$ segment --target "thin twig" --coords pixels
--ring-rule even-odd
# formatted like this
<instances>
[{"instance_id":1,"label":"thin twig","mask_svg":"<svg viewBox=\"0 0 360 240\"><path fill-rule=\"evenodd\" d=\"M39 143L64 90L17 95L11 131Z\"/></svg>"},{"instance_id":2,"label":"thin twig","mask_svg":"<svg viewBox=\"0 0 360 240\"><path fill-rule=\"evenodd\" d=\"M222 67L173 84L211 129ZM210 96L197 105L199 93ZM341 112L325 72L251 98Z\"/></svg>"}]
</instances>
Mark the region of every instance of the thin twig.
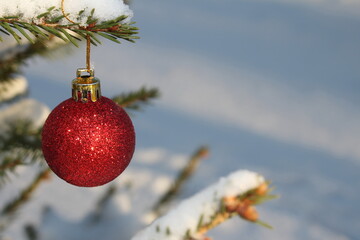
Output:
<instances>
[{"instance_id":1,"label":"thin twig","mask_svg":"<svg viewBox=\"0 0 360 240\"><path fill-rule=\"evenodd\" d=\"M90 220L91 223L98 223L101 219L102 215L103 217L104 210L106 206L115 194L117 190L116 184L115 186L114 184L107 188L107 189L100 199L98 201L95 208L94 214L93 214L91 219Z\"/></svg>"},{"instance_id":2,"label":"thin twig","mask_svg":"<svg viewBox=\"0 0 360 240\"><path fill-rule=\"evenodd\" d=\"M186 166L182 169L174 182L174 183L164 194L153 207L153 213L158 216L162 214L162 210L178 195L181 190L181 189L186 182L195 172L200 162L203 158L208 156L209 152L208 146L207 148L203 146L198 149L195 152L191 157L188 162Z\"/></svg>"},{"instance_id":3,"label":"thin twig","mask_svg":"<svg viewBox=\"0 0 360 240\"><path fill-rule=\"evenodd\" d=\"M39 186L41 182L49 178L50 170L51 169L47 168L39 173L34 179L30 185L23 190L19 196L7 204L5 206L1 211L1 215L4 216L8 216L14 214L16 210L20 208L23 205L30 199L32 195Z\"/></svg>"},{"instance_id":4,"label":"thin twig","mask_svg":"<svg viewBox=\"0 0 360 240\"><path fill-rule=\"evenodd\" d=\"M113 97L112 100L122 107L125 108L134 110L138 110L142 109L140 104L147 103L151 100L159 97L160 95L159 90L156 88L151 88L149 89L145 87L143 87L138 90L127 93L126 93Z\"/></svg>"},{"instance_id":5,"label":"thin twig","mask_svg":"<svg viewBox=\"0 0 360 240\"><path fill-rule=\"evenodd\" d=\"M268 194L268 184L269 183L265 182L254 190L240 196L229 196L223 198L219 210L211 218L209 222L199 224L197 230L197 234L203 235L212 229L216 227L227 220L235 216L239 216L245 220L256 223L268 228L271 228L271 226L263 222L259 221L259 214L254 206L267 200L273 199L278 196Z\"/></svg>"},{"instance_id":6,"label":"thin twig","mask_svg":"<svg viewBox=\"0 0 360 240\"><path fill-rule=\"evenodd\" d=\"M49 168L47 168L40 172L34 179L30 184L30 185L23 190L19 196L8 203L6 204L0 212L0 217L2 217L3 222L0 222L0 233L6 229L6 228L14 219L15 214L19 208L26 204L30 199L36 190L45 179L46 181L49 177L50 172L51 172Z\"/></svg>"},{"instance_id":7,"label":"thin twig","mask_svg":"<svg viewBox=\"0 0 360 240\"><path fill-rule=\"evenodd\" d=\"M64 5L64 1L66 0L62 0L61 3L61 10L64 17L70 22L74 24L77 24L69 18L68 17L66 13L65 14Z\"/></svg>"},{"instance_id":8,"label":"thin twig","mask_svg":"<svg viewBox=\"0 0 360 240\"><path fill-rule=\"evenodd\" d=\"M26 64L26 62L24 62L34 56L43 54L50 50L47 46L50 41L53 41L53 39L48 39L44 40L44 39L39 40L34 43L35 44L30 44L25 47L23 46L22 48L17 46L18 49L14 50L15 53L14 53L12 57L3 59L0 59L0 82L4 82L11 81L11 77L16 73L20 73L20 66Z\"/></svg>"}]
</instances>

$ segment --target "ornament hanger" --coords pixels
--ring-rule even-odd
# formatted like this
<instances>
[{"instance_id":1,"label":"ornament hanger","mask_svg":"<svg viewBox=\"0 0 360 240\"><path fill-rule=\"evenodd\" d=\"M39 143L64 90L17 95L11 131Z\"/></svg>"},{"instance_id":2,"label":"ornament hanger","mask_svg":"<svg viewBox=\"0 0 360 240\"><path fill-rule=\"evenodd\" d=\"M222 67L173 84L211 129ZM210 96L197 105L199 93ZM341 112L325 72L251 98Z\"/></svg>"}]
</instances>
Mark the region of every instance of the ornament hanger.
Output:
<instances>
[{"instance_id":1,"label":"ornament hanger","mask_svg":"<svg viewBox=\"0 0 360 240\"><path fill-rule=\"evenodd\" d=\"M72 98L76 101L86 102L90 101L95 102L101 97L101 92L100 83L99 79L94 77L94 70L90 67L91 45L90 37L87 33L86 38L86 68L81 68L77 69L76 78L72 82ZM77 24L69 18L65 12L64 8L64 4L65 0L61 0L61 10L64 17L71 23ZM82 75L87 71L88 75Z\"/></svg>"},{"instance_id":2,"label":"ornament hanger","mask_svg":"<svg viewBox=\"0 0 360 240\"><path fill-rule=\"evenodd\" d=\"M91 43L89 34L87 34L86 37L86 68L89 74L91 75L91 71L93 72L90 65L91 47ZM64 4L65 0L61 0L61 9L62 13L65 18L66 19L70 22L74 24L76 24L76 22L72 21L67 15L69 14L66 14L64 8Z\"/></svg>"}]
</instances>

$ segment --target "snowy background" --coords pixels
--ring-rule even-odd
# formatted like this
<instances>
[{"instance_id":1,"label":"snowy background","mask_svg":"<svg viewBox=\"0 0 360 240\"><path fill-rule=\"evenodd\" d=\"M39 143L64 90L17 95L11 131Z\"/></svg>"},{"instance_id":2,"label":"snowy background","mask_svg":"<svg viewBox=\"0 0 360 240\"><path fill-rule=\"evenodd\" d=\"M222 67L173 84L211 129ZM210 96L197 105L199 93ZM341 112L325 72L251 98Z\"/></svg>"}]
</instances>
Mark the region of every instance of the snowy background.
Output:
<instances>
[{"instance_id":1,"label":"snowy background","mask_svg":"<svg viewBox=\"0 0 360 240\"><path fill-rule=\"evenodd\" d=\"M131 166L117 181L120 189L125 186L124 182L134 182L142 194L129 199L124 192L119 191L110 205L104 221L90 231L86 229L90 211L105 188L81 189L70 186L55 178L41 186L34 199L18 216L17 224L10 230L15 239L21 239L20 225L35 220L43 230L45 239L129 239L140 226L132 216L134 212L139 216L152 197L164 191L178 169L197 146L205 144L211 146L211 157L203 161L196 175L188 182L181 198L186 198L235 169L245 168L259 172L271 180L281 198L266 204L260 208L261 218L275 227L272 231L235 219L210 232L214 239L250 239L341 240L360 239L360 196L358 184L360 180L360 110L358 106L360 99L360 1L264 0L230 0L166 1L162 0L134 1L132 8L142 38L135 43L118 45L107 42L93 50L92 60L96 70L96 76L102 80L102 93L109 97L127 90L133 90L143 85L159 87L163 96L144 111L132 116L137 133L137 150ZM83 47L71 55L50 61L36 58L24 71L30 88L30 97L52 108L70 96L70 82L75 76L76 68L85 66ZM18 188L25 186L32 174L21 168L23 178L14 184ZM2 194L2 202L15 194L10 185ZM42 209L43 205L50 206L45 213Z\"/></svg>"}]
</instances>

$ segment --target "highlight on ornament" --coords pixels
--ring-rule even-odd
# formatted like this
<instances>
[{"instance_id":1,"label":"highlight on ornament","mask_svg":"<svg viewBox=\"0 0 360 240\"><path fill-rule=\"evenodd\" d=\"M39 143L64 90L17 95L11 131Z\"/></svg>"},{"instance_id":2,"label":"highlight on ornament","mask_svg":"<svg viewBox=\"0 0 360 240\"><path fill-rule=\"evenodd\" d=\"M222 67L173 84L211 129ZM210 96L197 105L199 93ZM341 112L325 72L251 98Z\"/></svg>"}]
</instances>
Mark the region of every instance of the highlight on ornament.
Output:
<instances>
[{"instance_id":1,"label":"highlight on ornament","mask_svg":"<svg viewBox=\"0 0 360 240\"><path fill-rule=\"evenodd\" d=\"M122 173L129 164L133 155L135 147L135 131L131 120L127 113L117 104L110 99L101 95L100 80L94 77L94 73L93 69L77 69L77 76L72 82L72 97L59 104L49 115L44 125L42 133L42 148L45 159L52 171L58 176L67 182L74 185L84 187L93 187L105 184L113 180Z\"/></svg>"}]
</instances>

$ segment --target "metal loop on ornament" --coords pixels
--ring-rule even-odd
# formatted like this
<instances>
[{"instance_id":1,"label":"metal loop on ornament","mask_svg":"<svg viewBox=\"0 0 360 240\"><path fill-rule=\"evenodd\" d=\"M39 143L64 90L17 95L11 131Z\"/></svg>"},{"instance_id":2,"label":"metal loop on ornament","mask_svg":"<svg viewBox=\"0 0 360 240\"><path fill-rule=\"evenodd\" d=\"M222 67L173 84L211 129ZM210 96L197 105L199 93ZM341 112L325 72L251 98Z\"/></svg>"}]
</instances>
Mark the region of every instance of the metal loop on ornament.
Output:
<instances>
[{"instance_id":1,"label":"metal loop on ornament","mask_svg":"<svg viewBox=\"0 0 360 240\"><path fill-rule=\"evenodd\" d=\"M94 77L94 69L80 68L78 68L77 71L77 78L89 78ZM83 73L87 73L90 75L88 76L84 76Z\"/></svg>"},{"instance_id":2,"label":"metal loop on ornament","mask_svg":"<svg viewBox=\"0 0 360 240\"><path fill-rule=\"evenodd\" d=\"M80 68L78 69L77 70L77 78L75 78L72 82L72 97L75 101L88 102L88 101L95 102L101 97L100 80L94 77L94 69ZM83 73L88 73L88 75L83 75Z\"/></svg>"}]
</instances>

